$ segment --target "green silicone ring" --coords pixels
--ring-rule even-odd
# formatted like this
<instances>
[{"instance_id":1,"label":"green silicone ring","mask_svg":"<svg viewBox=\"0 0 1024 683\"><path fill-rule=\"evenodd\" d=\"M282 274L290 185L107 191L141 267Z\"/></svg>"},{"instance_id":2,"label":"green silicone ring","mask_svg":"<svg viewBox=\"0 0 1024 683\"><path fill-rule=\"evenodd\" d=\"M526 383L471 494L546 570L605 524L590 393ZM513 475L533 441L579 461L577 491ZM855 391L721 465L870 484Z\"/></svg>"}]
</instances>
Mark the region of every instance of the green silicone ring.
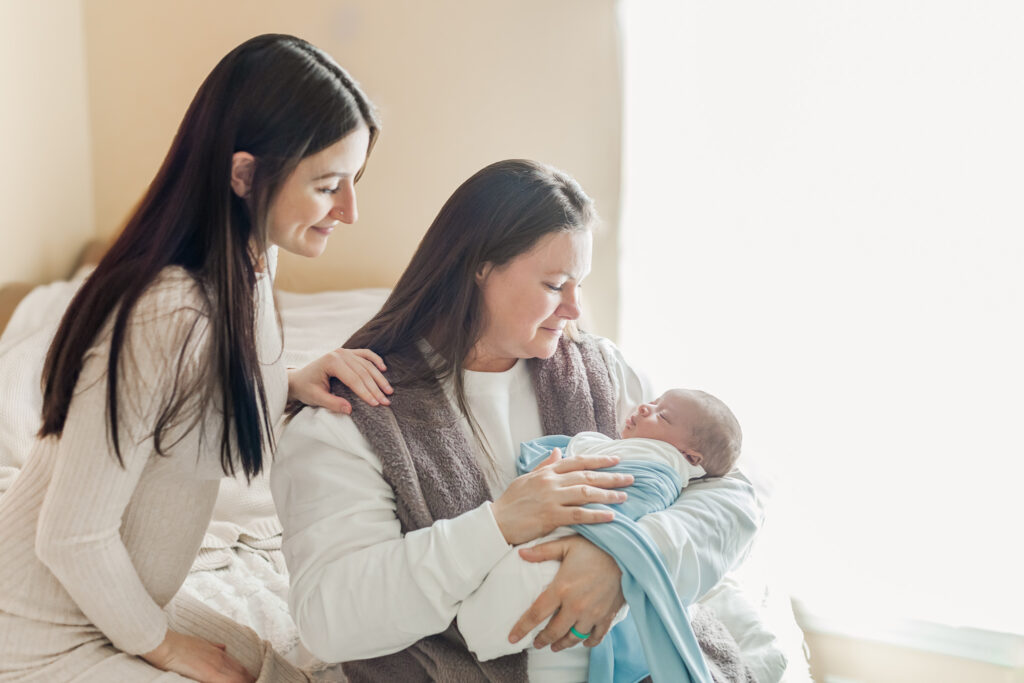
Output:
<instances>
[{"instance_id":1,"label":"green silicone ring","mask_svg":"<svg viewBox=\"0 0 1024 683\"><path fill-rule=\"evenodd\" d=\"M571 627L570 630L571 633L582 640L586 640L590 635L589 633L585 634L578 632L575 627Z\"/></svg>"}]
</instances>

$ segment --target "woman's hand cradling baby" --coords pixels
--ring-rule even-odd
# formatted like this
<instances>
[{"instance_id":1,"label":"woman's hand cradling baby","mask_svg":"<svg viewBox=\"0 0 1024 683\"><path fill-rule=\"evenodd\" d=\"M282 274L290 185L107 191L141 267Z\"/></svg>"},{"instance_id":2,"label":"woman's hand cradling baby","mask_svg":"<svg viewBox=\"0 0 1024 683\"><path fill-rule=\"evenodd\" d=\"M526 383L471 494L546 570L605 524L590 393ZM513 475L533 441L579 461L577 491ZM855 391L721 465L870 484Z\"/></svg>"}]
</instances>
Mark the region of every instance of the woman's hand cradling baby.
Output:
<instances>
[{"instance_id":1,"label":"woman's hand cradling baby","mask_svg":"<svg viewBox=\"0 0 1024 683\"><path fill-rule=\"evenodd\" d=\"M337 413L351 414L351 405L346 399L333 395L330 390L330 377L337 378L365 402L373 406L391 404L386 394L394 393L392 387L382 374L387 368L382 358L368 349L354 349L338 348L300 369L289 370L289 385L288 398L310 406L323 407Z\"/></svg>"},{"instance_id":2,"label":"woman's hand cradling baby","mask_svg":"<svg viewBox=\"0 0 1024 683\"><path fill-rule=\"evenodd\" d=\"M517 545L542 537L560 526L610 522L615 515L611 511L587 509L581 506L590 503L620 503L627 499L624 492L609 490L628 486L633 483L633 475L595 471L618 464L619 456L582 456L562 459L559 449L555 449L548 458L541 462L533 471L516 478L506 490L492 505L493 515L507 543Z\"/></svg>"},{"instance_id":3,"label":"woman's hand cradling baby","mask_svg":"<svg viewBox=\"0 0 1024 683\"><path fill-rule=\"evenodd\" d=\"M584 642L569 630L574 627L581 634L588 634L584 644L589 648L598 645L611 628L614 618L625 603L621 585L622 572L613 558L588 540L580 536L573 536L519 550L520 556L529 562L560 561L561 565L551 583L517 622L509 636L509 641L515 643L553 614L556 614L534 640L533 646L538 649L551 645L551 649L556 652Z\"/></svg>"}]
</instances>

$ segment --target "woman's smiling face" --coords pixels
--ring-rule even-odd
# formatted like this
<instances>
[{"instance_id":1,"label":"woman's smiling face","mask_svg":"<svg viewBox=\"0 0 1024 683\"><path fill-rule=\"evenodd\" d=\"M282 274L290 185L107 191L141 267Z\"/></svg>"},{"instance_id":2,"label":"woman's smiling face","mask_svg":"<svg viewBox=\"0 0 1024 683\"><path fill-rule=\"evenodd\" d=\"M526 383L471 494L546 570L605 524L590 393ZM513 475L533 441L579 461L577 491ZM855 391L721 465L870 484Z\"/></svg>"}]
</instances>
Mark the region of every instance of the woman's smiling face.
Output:
<instances>
[{"instance_id":1,"label":"woman's smiling face","mask_svg":"<svg viewBox=\"0 0 1024 683\"><path fill-rule=\"evenodd\" d=\"M268 224L268 236L271 243L289 252L308 257L320 256L326 246L328 237L338 223L353 224L358 218L354 184L356 175L365 163L369 141L369 130L365 125L361 125L336 143L301 160L281 186L269 209Z\"/></svg>"},{"instance_id":2,"label":"woman's smiling face","mask_svg":"<svg viewBox=\"0 0 1024 683\"><path fill-rule=\"evenodd\" d=\"M509 370L519 358L549 358L554 354L566 324L580 317L581 282L589 273L591 266L592 235L588 229L552 233L543 237L528 251L501 266L486 264L476 276L482 296L483 331L465 365L466 369L491 372Z\"/></svg>"}]
</instances>

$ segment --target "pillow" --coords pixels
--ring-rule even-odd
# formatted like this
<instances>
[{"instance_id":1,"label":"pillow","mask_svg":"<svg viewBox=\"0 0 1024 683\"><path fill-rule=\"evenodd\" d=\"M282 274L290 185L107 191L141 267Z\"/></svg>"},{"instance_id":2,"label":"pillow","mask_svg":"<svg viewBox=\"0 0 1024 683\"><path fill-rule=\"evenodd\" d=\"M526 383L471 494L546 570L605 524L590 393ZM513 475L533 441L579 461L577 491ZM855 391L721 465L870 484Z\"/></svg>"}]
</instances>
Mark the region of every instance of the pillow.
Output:
<instances>
[{"instance_id":1,"label":"pillow","mask_svg":"<svg viewBox=\"0 0 1024 683\"><path fill-rule=\"evenodd\" d=\"M83 269L72 280L56 282L32 289L19 303L0 339L0 495L7 490L24 463L35 442L35 436L41 424L42 397L40 384L45 357L65 309L91 269Z\"/></svg>"},{"instance_id":2,"label":"pillow","mask_svg":"<svg viewBox=\"0 0 1024 683\"><path fill-rule=\"evenodd\" d=\"M301 367L343 344L349 337L378 312L391 290L378 288L303 294L279 291L277 297L284 333L284 363L290 367Z\"/></svg>"},{"instance_id":3,"label":"pillow","mask_svg":"<svg viewBox=\"0 0 1024 683\"><path fill-rule=\"evenodd\" d=\"M16 308L21 301L31 290L34 286L24 283L11 283L0 287L0 334L4 331Z\"/></svg>"}]
</instances>

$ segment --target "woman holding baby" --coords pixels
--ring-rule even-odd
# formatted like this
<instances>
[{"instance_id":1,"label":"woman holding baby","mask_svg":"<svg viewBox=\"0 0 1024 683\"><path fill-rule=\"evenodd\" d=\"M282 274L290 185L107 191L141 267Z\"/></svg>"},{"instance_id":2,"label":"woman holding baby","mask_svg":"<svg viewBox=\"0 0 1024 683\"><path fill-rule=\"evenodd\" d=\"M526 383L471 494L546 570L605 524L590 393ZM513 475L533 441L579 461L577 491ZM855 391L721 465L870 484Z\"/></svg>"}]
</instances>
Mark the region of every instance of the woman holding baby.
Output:
<instances>
[{"instance_id":1,"label":"woman holding baby","mask_svg":"<svg viewBox=\"0 0 1024 683\"><path fill-rule=\"evenodd\" d=\"M512 547L537 539L562 525L608 522L609 513L582 507L585 503L620 501L629 477L600 470L615 463L615 457L593 456L561 460L555 453L529 474L515 476L519 444L542 435L595 431L614 437L631 408L647 399L637 376L609 341L579 333L581 286L590 269L594 207L577 183L565 174L534 162L511 160L489 165L460 186L440 211L382 310L345 344L371 349L385 359L394 393L389 408L375 408L354 401L351 416L306 409L286 429L271 483L285 532L284 549L291 574L291 609L306 645L324 661L343 661L350 680L586 681L589 649L604 639L624 602L617 562L591 542L577 535L520 551L527 562L562 561L553 582L510 630L509 638L528 650L480 663L469 651L453 620L460 606ZM756 531L760 517L751 485L738 473L691 486L668 509L642 517L639 523L659 548L682 602L690 603L705 593L738 561ZM554 615L533 639L523 638Z\"/></svg>"}]
</instances>

